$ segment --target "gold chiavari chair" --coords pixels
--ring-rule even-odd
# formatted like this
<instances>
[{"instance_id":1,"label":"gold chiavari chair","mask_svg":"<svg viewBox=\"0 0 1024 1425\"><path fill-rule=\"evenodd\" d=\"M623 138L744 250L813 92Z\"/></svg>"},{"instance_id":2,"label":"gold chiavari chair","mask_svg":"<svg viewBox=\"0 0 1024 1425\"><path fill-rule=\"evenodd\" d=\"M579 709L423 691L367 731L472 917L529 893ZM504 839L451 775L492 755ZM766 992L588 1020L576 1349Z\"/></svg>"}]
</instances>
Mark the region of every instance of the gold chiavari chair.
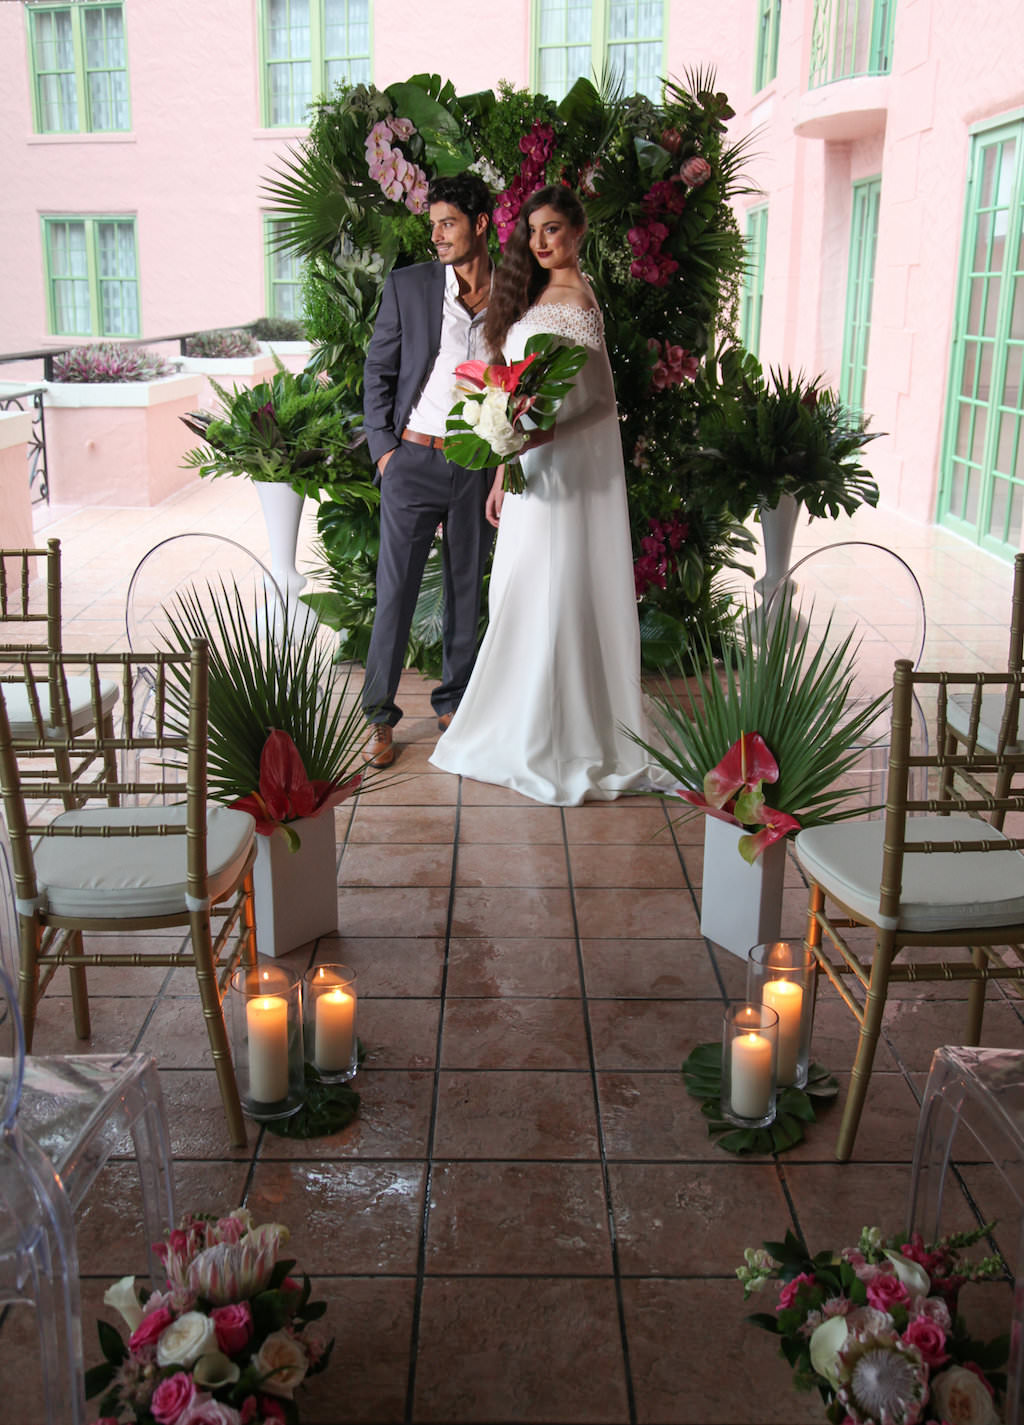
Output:
<instances>
[{"instance_id":1,"label":"gold chiavari chair","mask_svg":"<svg viewBox=\"0 0 1024 1425\"><path fill-rule=\"evenodd\" d=\"M914 672L908 659L895 663L892 729L884 820L840 822L797 833L794 852L811 886L806 941L819 966L859 1025L858 1043L835 1156L843 1162L851 1155L868 1088L890 984L964 981L968 988L964 1044L976 1045L980 1038L988 981L996 979L1024 980L1024 835L1009 835L992 823L995 816L1024 812L1024 795L996 794L972 788L970 796L944 789L945 771L1010 779L1024 768L1024 751L1007 745L1001 733L993 750L983 749L976 735L969 735L958 754L947 753L948 708L954 692L969 698L969 727L978 730L981 702L987 690L1003 700L1019 694L1023 674ZM911 751L912 708L915 694L927 687L937 695L936 752ZM912 953L923 947L962 947L970 953L957 961L923 962ZM937 796L908 797L908 779L917 768L940 788ZM874 932L869 960L863 957L843 932L862 926Z\"/></svg>"},{"instance_id":2,"label":"gold chiavari chair","mask_svg":"<svg viewBox=\"0 0 1024 1425\"><path fill-rule=\"evenodd\" d=\"M19 995L27 1046L31 1050L38 1001L60 965L70 969L76 1034L87 1039L91 1027L84 971L93 965L190 967L194 971L232 1143L243 1147L246 1137L221 1003L232 971L238 963L256 964L252 879L255 823L248 814L207 803L208 648L196 639L189 654L22 654L19 665L28 690L33 736L14 738L6 708L7 686L0 684L0 779L14 865L19 942ZM173 926L189 927L189 944L180 950L86 953L82 932L136 930L141 932ZM31 783L34 814L30 822L22 773L25 759L51 746L56 738L71 768L70 781L62 773ZM133 690L144 660L152 672L153 710L145 738L131 732ZM103 713L105 674L117 676L125 712L123 736L112 736ZM92 714L87 730L74 730L68 684L77 675L88 682ZM110 780L109 769L125 751L142 754L143 765L137 781ZM188 729L167 698L171 678L188 678ZM66 808L55 815L41 815L37 804L43 797ZM37 691L40 681L54 690L51 705ZM185 800L174 764L185 767ZM94 771L76 777L90 763Z\"/></svg>"}]
</instances>

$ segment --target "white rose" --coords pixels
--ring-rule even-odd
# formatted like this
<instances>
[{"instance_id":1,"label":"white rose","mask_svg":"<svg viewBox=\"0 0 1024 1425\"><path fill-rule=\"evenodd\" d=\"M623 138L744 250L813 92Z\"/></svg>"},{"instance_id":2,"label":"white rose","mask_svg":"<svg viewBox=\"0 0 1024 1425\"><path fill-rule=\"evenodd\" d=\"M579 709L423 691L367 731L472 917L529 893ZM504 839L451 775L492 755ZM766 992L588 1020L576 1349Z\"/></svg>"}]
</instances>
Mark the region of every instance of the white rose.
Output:
<instances>
[{"instance_id":1,"label":"white rose","mask_svg":"<svg viewBox=\"0 0 1024 1425\"><path fill-rule=\"evenodd\" d=\"M133 1276L125 1276L108 1288L104 1295L104 1304L118 1311L132 1333L141 1322L144 1314L135 1291Z\"/></svg>"},{"instance_id":2,"label":"white rose","mask_svg":"<svg viewBox=\"0 0 1024 1425\"><path fill-rule=\"evenodd\" d=\"M897 1278L908 1290L913 1295L927 1296L931 1286L929 1275L921 1265L896 1252L885 1250L884 1255L893 1265Z\"/></svg>"},{"instance_id":3,"label":"white rose","mask_svg":"<svg viewBox=\"0 0 1024 1425\"><path fill-rule=\"evenodd\" d=\"M277 1331L268 1336L253 1359L252 1365L265 1377L259 1387L269 1393L290 1399L296 1387L301 1383L307 1372L308 1360L304 1346L285 1331Z\"/></svg>"},{"instance_id":4,"label":"white rose","mask_svg":"<svg viewBox=\"0 0 1024 1425\"><path fill-rule=\"evenodd\" d=\"M216 1350L203 1355L196 1361L192 1374L197 1385L213 1390L223 1386L232 1384L238 1380L240 1375L240 1368L223 1353Z\"/></svg>"},{"instance_id":5,"label":"white rose","mask_svg":"<svg viewBox=\"0 0 1024 1425\"><path fill-rule=\"evenodd\" d=\"M492 389L487 392L481 405L481 414L476 428L478 433L498 455L508 455L518 452L525 443L526 436L515 430L507 418L507 394L499 389Z\"/></svg>"},{"instance_id":6,"label":"white rose","mask_svg":"<svg viewBox=\"0 0 1024 1425\"><path fill-rule=\"evenodd\" d=\"M157 1361L160 1366L181 1365L189 1368L203 1355L216 1349L216 1332L212 1320L201 1312L191 1311L185 1313L170 1324L160 1336L157 1343Z\"/></svg>"},{"instance_id":7,"label":"white rose","mask_svg":"<svg viewBox=\"0 0 1024 1425\"><path fill-rule=\"evenodd\" d=\"M845 1316L837 1315L825 1319L813 1332L809 1345L812 1368L834 1387L838 1384L838 1356L845 1344L849 1332Z\"/></svg>"},{"instance_id":8,"label":"white rose","mask_svg":"<svg viewBox=\"0 0 1024 1425\"><path fill-rule=\"evenodd\" d=\"M999 1425L999 1416L986 1386L973 1372L958 1366L953 1366L932 1378L930 1385L930 1401L937 1415L949 1425Z\"/></svg>"},{"instance_id":9,"label":"white rose","mask_svg":"<svg viewBox=\"0 0 1024 1425\"><path fill-rule=\"evenodd\" d=\"M468 399L463 402L461 412L458 413L464 423L472 428L476 428L478 426L482 409L482 404L478 401Z\"/></svg>"}]
</instances>

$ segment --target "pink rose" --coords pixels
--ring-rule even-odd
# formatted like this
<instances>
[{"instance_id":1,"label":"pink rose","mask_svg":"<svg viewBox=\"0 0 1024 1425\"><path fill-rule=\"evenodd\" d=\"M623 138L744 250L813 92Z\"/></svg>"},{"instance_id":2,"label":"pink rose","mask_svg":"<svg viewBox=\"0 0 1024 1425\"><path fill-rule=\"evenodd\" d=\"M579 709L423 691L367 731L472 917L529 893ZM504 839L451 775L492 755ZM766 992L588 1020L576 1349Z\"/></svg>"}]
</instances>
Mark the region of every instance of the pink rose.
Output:
<instances>
[{"instance_id":1,"label":"pink rose","mask_svg":"<svg viewBox=\"0 0 1024 1425\"><path fill-rule=\"evenodd\" d=\"M880 1311L889 1312L893 1306L905 1306L909 1300L909 1292L895 1274L881 1273L867 1285L867 1300L870 1305Z\"/></svg>"},{"instance_id":2,"label":"pink rose","mask_svg":"<svg viewBox=\"0 0 1024 1425\"><path fill-rule=\"evenodd\" d=\"M708 181L712 172L710 165L701 155L695 155L684 161L679 170L679 176L688 187L698 187Z\"/></svg>"},{"instance_id":3,"label":"pink rose","mask_svg":"<svg viewBox=\"0 0 1024 1425\"><path fill-rule=\"evenodd\" d=\"M785 1284L781 1289L776 1307L778 1313L793 1305L802 1286L806 1285L815 1286L815 1279L811 1274L801 1273Z\"/></svg>"},{"instance_id":4,"label":"pink rose","mask_svg":"<svg viewBox=\"0 0 1024 1425\"><path fill-rule=\"evenodd\" d=\"M155 1420L161 1425L173 1425L190 1407L196 1399L196 1388L191 1375L182 1371L161 1381L154 1391L150 1401L149 1408Z\"/></svg>"},{"instance_id":5,"label":"pink rose","mask_svg":"<svg viewBox=\"0 0 1024 1425\"><path fill-rule=\"evenodd\" d=\"M253 1328L251 1310L247 1302L215 1307L210 1314L215 1327L218 1348L227 1356L233 1356L243 1349L251 1337Z\"/></svg>"},{"instance_id":6,"label":"pink rose","mask_svg":"<svg viewBox=\"0 0 1024 1425\"><path fill-rule=\"evenodd\" d=\"M933 1321L923 1316L918 1316L909 1322L903 1334L903 1340L909 1345L916 1346L926 1365L933 1369L941 1365L950 1358L945 1349L946 1339L945 1332Z\"/></svg>"},{"instance_id":7,"label":"pink rose","mask_svg":"<svg viewBox=\"0 0 1024 1425\"><path fill-rule=\"evenodd\" d=\"M286 1421L286 1416L284 1406L280 1401L269 1395L260 1395L260 1406L265 1421L270 1420Z\"/></svg>"},{"instance_id":8,"label":"pink rose","mask_svg":"<svg viewBox=\"0 0 1024 1425\"><path fill-rule=\"evenodd\" d=\"M161 1307L144 1316L142 1321L129 1338L129 1350L134 1353L146 1347L155 1345L160 1336L174 1318L170 1310L165 1307Z\"/></svg>"},{"instance_id":9,"label":"pink rose","mask_svg":"<svg viewBox=\"0 0 1024 1425\"><path fill-rule=\"evenodd\" d=\"M181 1418L179 1425L241 1425L241 1415L235 1408L228 1404L217 1401L213 1396L198 1398L186 1415Z\"/></svg>"}]
</instances>

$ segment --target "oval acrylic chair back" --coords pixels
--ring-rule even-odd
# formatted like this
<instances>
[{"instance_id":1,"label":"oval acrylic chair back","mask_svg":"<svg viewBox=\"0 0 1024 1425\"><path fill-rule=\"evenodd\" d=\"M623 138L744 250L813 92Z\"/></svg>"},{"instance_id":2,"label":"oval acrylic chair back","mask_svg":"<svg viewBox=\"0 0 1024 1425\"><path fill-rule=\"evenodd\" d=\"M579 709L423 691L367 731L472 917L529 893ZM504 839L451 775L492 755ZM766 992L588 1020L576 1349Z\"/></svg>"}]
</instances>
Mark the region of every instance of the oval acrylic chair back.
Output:
<instances>
[{"instance_id":1,"label":"oval acrylic chair back","mask_svg":"<svg viewBox=\"0 0 1024 1425\"><path fill-rule=\"evenodd\" d=\"M0 1302L34 1307L39 1343L41 1388L47 1425L85 1425L85 1407L78 1263L71 1204L63 1184L49 1160L19 1122L25 1056L20 1014L10 976L0 969L0 1065L6 1077L3 1099L3 1121L0 1133Z\"/></svg>"},{"instance_id":2,"label":"oval acrylic chair back","mask_svg":"<svg viewBox=\"0 0 1024 1425\"><path fill-rule=\"evenodd\" d=\"M175 610L176 596L183 595L197 601L203 612L211 612L215 600L224 588L239 590L245 609L264 610L274 628L287 626L286 601L269 568L248 548L230 537L191 531L166 538L151 548L137 564L128 586L125 609L125 625L129 648L133 653L163 651L174 646L167 612ZM132 729L137 736L144 736L151 717L152 683L144 671L134 690ZM126 779L141 780L138 755L126 755Z\"/></svg>"},{"instance_id":3,"label":"oval acrylic chair back","mask_svg":"<svg viewBox=\"0 0 1024 1425\"><path fill-rule=\"evenodd\" d=\"M927 617L923 591L911 566L896 552L876 542L851 540L835 542L802 556L790 568L767 598L768 619L790 597L801 628L808 628L810 646L834 647L852 632L857 664L851 694L855 702L866 703L891 692L895 660L908 658L916 671L922 659L927 631ZM885 801L888 764L889 701L875 724L870 746L865 746L855 771L850 774L851 785L864 787L864 804L881 808ZM914 750L928 751L928 725L925 711L915 697L913 706ZM910 797L925 797L924 785L913 785Z\"/></svg>"}]
</instances>

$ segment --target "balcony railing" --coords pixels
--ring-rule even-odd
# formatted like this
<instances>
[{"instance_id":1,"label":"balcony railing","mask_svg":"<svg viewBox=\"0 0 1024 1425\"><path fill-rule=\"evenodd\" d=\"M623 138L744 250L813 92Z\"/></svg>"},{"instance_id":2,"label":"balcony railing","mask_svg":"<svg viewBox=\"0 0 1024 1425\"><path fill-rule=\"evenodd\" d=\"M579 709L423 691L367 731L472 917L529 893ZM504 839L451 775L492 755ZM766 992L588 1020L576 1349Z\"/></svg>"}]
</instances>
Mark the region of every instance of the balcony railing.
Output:
<instances>
[{"instance_id":1,"label":"balcony railing","mask_svg":"<svg viewBox=\"0 0 1024 1425\"><path fill-rule=\"evenodd\" d=\"M891 68L893 23L896 0L815 0L814 19L812 32L809 89L858 76L888 74Z\"/></svg>"}]
</instances>

